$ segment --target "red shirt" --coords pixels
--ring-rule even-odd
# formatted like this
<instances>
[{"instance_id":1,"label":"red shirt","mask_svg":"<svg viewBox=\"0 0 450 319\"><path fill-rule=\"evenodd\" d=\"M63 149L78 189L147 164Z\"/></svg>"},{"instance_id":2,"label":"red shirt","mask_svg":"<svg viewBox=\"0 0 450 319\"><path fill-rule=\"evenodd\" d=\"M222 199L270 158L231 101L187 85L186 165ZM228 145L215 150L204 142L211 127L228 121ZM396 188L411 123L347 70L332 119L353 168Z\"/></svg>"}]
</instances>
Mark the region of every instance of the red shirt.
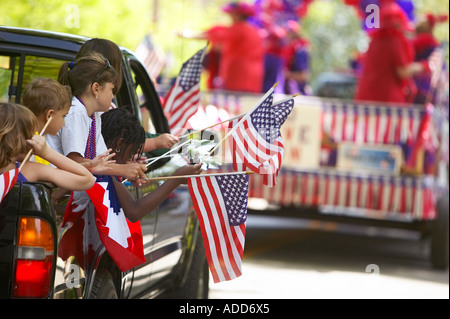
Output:
<instances>
[{"instance_id":1,"label":"red shirt","mask_svg":"<svg viewBox=\"0 0 450 319\"><path fill-rule=\"evenodd\" d=\"M401 79L396 72L396 68L406 66L412 62L414 58L414 52L411 45L404 35L394 29L389 30L379 30L375 32L364 59L362 73L358 85L355 97L356 100L378 101L403 103L407 102L408 89L408 85L411 85L411 79Z\"/></svg>"},{"instance_id":2,"label":"red shirt","mask_svg":"<svg viewBox=\"0 0 450 319\"><path fill-rule=\"evenodd\" d=\"M213 28L206 32L207 37L214 43L220 45L221 49L221 57L219 69L219 76L222 78L224 90L242 91L260 93L262 90L264 71L264 52L262 38L260 37L257 29L246 22L238 22L227 28Z\"/></svg>"}]
</instances>

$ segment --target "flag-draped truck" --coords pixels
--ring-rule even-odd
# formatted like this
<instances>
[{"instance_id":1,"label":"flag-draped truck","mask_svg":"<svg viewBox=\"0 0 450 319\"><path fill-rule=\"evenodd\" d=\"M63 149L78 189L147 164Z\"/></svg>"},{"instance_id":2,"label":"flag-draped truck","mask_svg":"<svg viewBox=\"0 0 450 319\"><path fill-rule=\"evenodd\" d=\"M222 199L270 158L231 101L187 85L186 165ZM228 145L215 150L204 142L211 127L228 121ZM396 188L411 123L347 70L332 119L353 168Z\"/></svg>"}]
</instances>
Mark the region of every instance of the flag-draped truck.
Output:
<instances>
[{"instance_id":1,"label":"flag-draped truck","mask_svg":"<svg viewBox=\"0 0 450 319\"><path fill-rule=\"evenodd\" d=\"M0 298L147 298L166 297L189 298L206 298L208 294L209 271L198 222L186 184L179 186L157 207L140 220L142 235L142 252L145 260L137 266L122 271L99 237L95 222L84 215L76 222L62 224L67 201L54 205L51 198L55 187L40 183L17 183L0 202ZM27 84L36 77L48 77L56 80L61 66L64 62L73 61L80 47L88 38L66 34L0 26L0 102L20 103L23 92ZM126 108L142 120L142 125L153 133L169 133L169 126L161 106L159 97L142 62L129 49L121 48L123 83L114 101L117 106ZM165 157L151 164L146 177L171 175L181 164ZM129 182L125 184L133 198L139 198L159 187L161 181L152 181L137 189ZM68 250L61 246L62 242L70 243L74 249Z\"/></svg>"},{"instance_id":2,"label":"flag-draped truck","mask_svg":"<svg viewBox=\"0 0 450 319\"><path fill-rule=\"evenodd\" d=\"M412 105L347 100L316 97L296 96L294 108L281 128L284 150L281 168L274 187L264 186L264 174L252 174L249 183L249 213L268 214L279 216L295 216L303 218L381 226L415 230L431 240L430 249L430 259L434 267L445 269L448 265L448 193L448 101L440 104ZM259 100L259 95L220 91L202 92L202 109L191 121L192 125L204 126L205 120L218 123L234 116L245 113ZM225 164L232 165L233 159L230 150L225 147L221 155ZM227 124L221 124L214 134L224 134ZM283 95L275 95L273 104L287 97ZM251 205L258 202L258 207Z\"/></svg>"}]
</instances>

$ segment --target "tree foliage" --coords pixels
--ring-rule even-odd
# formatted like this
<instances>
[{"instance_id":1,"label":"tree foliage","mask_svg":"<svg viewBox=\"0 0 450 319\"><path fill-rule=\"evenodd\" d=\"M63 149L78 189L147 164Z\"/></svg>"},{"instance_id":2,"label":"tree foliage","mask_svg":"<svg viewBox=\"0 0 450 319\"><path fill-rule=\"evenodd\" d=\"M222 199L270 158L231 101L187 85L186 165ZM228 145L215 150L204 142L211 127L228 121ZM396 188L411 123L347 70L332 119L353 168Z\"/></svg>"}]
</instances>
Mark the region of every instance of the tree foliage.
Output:
<instances>
[{"instance_id":1,"label":"tree foliage","mask_svg":"<svg viewBox=\"0 0 450 319\"><path fill-rule=\"evenodd\" d=\"M92 37L101 37L110 39L118 44L134 50L146 33L150 32L157 43L172 57L168 75L177 74L182 63L196 51L205 45L206 41L181 39L175 34L184 29L200 31L218 23L225 24L229 23L228 17L219 9L229 0L59 0L1 0L0 25L40 29L77 34ZM321 72L347 67L349 59L355 52L364 50L369 42L366 34L361 30L360 23L353 8L343 4L343 0L315 0L310 6L308 13L302 22L303 34L311 41L312 59L311 63L313 78ZM445 0L415 0L417 15L426 12L444 13L449 11L449 2ZM448 23L437 27L436 34L439 40L448 40Z\"/></svg>"}]
</instances>

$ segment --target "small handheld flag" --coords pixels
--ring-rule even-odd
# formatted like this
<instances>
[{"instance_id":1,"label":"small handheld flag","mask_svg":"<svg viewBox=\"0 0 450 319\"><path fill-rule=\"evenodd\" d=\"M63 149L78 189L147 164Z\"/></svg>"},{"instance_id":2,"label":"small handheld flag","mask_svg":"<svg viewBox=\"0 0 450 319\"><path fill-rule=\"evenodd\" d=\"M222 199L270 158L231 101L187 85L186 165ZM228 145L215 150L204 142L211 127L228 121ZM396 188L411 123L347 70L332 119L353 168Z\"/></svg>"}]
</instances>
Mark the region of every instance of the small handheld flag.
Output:
<instances>
[{"instance_id":1,"label":"small handheld flag","mask_svg":"<svg viewBox=\"0 0 450 319\"><path fill-rule=\"evenodd\" d=\"M237 120L230 122L230 128L234 130L231 136L230 146L233 157L233 168L239 171L249 169L261 175L264 175L263 184L271 187L276 184L276 178L280 170L283 156L284 146L280 131L280 128L290 113L294 105L294 101L293 96L287 99L276 103L272 105L272 96L269 96L242 121Z\"/></svg>"},{"instance_id":2,"label":"small handheld flag","mask_svg":"<svg viewBox=\"0 0 450 319\"><path fill-rule=\"evenodd\" d=\"M163 109L168 116L168 121L170 129L172 130L177 127L180 128L184 127L188 120L197 112L200 99L200 78L202 70L202 61L205 53L206 47L199 51L187 61L183 65L175 82L165 98Z\"/></svg>"},{"instance_id":3,"label":"small handheld flag","mask_svg":"<svg viewBox=\"0 0 450 319\"><path fill-rule=\"evenodd\" d=\"M209 266L214 282L219 282L233 279L240 276L242 273L241 267L245 241L245 223L247 216L248 186L249 178L248 174L242 174L237 173L217 176L201 176L188 178L188 184L189 190L200 225L207 258Z\"/></svg>"}]
</instances>

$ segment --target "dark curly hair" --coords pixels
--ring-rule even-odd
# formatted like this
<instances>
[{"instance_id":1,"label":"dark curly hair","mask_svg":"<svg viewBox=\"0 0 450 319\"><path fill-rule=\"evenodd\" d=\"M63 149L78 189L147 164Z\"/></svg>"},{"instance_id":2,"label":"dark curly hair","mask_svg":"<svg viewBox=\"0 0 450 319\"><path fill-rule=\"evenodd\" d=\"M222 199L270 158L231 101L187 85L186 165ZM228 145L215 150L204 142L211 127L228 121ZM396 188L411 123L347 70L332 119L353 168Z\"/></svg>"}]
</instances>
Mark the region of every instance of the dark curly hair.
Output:
<instances>
[{"instance_id":1,"label":"dark curly hair","mask_svg":"<svg viewBox=\"0 0 450 319\"><path fill-rule=\"evenodd\" d=\"M101 126L102 133L106 146L113 149L120 138L124 138L123 142L127 147L131 147L131 156L138 155L138 160L142 155L145 142L145 131L137 117L125 108L116 108L102 114L101 118L102 122L102 128Z\"/></svg>"}]
</instances>

